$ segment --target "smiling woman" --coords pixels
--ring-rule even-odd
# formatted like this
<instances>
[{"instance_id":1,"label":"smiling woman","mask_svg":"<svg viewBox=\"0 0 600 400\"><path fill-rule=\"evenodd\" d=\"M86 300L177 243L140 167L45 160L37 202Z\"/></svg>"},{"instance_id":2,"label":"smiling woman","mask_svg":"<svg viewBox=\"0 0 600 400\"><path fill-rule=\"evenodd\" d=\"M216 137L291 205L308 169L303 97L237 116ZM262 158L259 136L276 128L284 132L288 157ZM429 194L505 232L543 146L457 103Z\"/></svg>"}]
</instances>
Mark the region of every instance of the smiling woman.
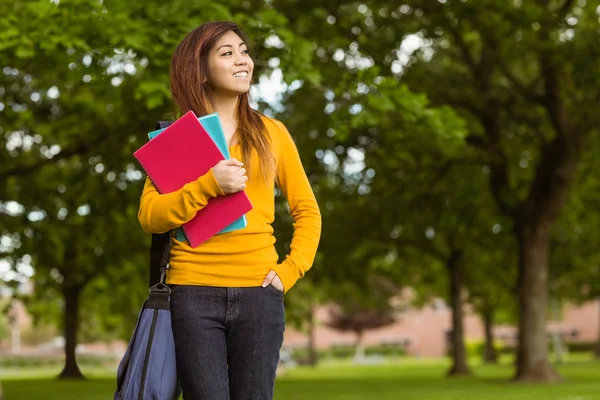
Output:
<instances>
[{"instance_id":1,"label":"smiling woman","mask_svg":"<svg viewBox=\"0 0 600 400\"><path fill-rule=\"evenodd\" d=\"M246 34L235 24L230 22L215 22L205 24L190 33L176 49L171 66L171 88L174 101L182 114L192 110L198 116L218 111L224 129L228 145L240 144L244 159L250 159L254 149L260 161L261 176L266 180L274 173L275 163L267 132L262 117L251 108L249 102L249 93L254 65L248 47L250 41Z\"/></svg>"},{"instance_id":2,"label":"smiling woman","mask_svg":"<svg viewBox=\"0 0 600 400\"><path fill-rule=\"evenodd\" d=\"M246 43L233 31L229 31L222 36L218 41L216 45L216 49L209 59L208 71L210 78L210 82L211 88L216 94L222 91L233 93L244 93L249 91L254 64L249 55L249 51Z\"/></svg>"},{"instance_id":3,"label":"smiling woman","mask_svg":"<svg viewBox=\"0 0 600 400\"><path fill-rule=\"evenodd\" d=\"M247 228L216 235L195 249L173 236L167 278L171 291L171 309L178 373L185 399L271 399L285 326L283 295L310 269L314 260L321 233L321 214L291 135L280 121L264 116L251 108L249 98L254 68L247 37L236 24L229 22L212 22L203 25L188 34L176 49L171 63L171 88L175 105L182 114L191 110L198 116L218 112L232 158L218 163L208 173L173 193L160 194L148 179L140 201L139 221L147 233L164 233L180 226L191 219L214 197L224 196L244 190L254 208L247 215ZM274 197L276 183L286 198L295 223L291 252L280 264L274 245L273 224L275 212Z\"/></svg>"}]
</instances>

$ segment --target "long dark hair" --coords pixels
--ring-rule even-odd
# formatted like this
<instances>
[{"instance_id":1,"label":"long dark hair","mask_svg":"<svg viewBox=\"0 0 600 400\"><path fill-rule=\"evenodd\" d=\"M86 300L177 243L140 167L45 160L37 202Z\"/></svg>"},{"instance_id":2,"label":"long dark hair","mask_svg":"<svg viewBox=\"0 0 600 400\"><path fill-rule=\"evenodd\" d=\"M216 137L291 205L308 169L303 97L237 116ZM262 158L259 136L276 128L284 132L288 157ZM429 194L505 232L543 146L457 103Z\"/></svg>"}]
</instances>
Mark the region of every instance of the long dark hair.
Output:
<instances>
[{"instance_id":1,"label":"long dark hair","mask_svg":"<svg viewBox=\"0 0 600 400\"><path fill-rule=\"evenodd\" d=\"M236 23L225 21L205 23L192 31L180 42L172 57L170 76L172 96L176 106L182 114L192 110L199 117L213 112L210 96L210 87L208 81L208 61L209 53L220 37L229 31L233 31L249 46L249 38ZM253 149L259 157L260 173L264 180L274 176L275 170L275 162L267 130L259 114L250 107L249 98L249 93L244 93L239 97L238 120L238 141L241 147L245 165L249 174Z\"/></svg>"}]
</instances>

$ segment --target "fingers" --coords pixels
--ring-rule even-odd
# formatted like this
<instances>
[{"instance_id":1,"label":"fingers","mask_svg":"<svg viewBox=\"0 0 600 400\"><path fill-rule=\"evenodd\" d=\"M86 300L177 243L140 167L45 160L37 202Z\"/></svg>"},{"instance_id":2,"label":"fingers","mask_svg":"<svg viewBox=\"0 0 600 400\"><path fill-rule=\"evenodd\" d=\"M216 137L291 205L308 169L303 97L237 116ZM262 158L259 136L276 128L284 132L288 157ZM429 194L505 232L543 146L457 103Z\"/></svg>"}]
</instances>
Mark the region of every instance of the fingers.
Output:
<instances>
[{"instance_id":1,"label":"fingers","mask_svg":"<svg viewBox=\"0 0 600 400\"><path fill-rule=\"evenodd\" d=\"M272 285L276 287L278 289L283 292L285 292L285 288L283 284L283 283L278 275L275 275L274 279L272 281Z\"/></svg>"},{"instance_id":2,"label":"fingers","mask_svg":"<svg viewBox=\"0 0 600 400\"><path fill-rule=\"evenodd\" d=\"M244 164L234 158L226 160L221 160L215 168L218 176L217 181L225 194L232 194L244 190L246 187L246 182L248 181L247 170L241 166Z\"/></svg>"},{"instance_id":3,"label":"fingers","mask_svg":"<svg viewBox=\"0 0 600 400\"><path fill-rule=\"evenodd\" d=\"M243 168L238 169L234 174L234 180L235 182L234 187L234 191L237 192L244 190L246 187L246 183L248 180L248 178L246 174L246 170Z\"/></svg>"},{"instance_id":4,"label":"fingers","mask_svg":"<svg viewBox=\"0 0 600 400\"><path fill-rule=\"evenodd\" d=\"M233 166L242 167L243 165L243 163L238 160L234 158L230 158L230 159L219 161L224 165L229 166Z\"/></svg>"},{"instance_id":5,"label":"fingers","mask_svg":"<svg viewBox=\"0 0 600 400\"><path fill-rule=\"evenodd\" d=\"M240 168L234 172L234 176L236 177L240 177L245 176L247 171L246 170L245 168Z\"/></svg>"},{"instance_id":6,"label":"fingers","mask_svg":"<svg viewBox=\"0 0 600 400\"><path fill-rule=\"evenodd\" d=\"M263 287L265 287L272 283L273 278L276 276L276 272L272 270L266 275L266 276L263 281L262 286Z\"/></svg>"},{"instance_id":7,"label":"fingers","mask_svg":"<svg viewBox=\"0 0 600 400\"><path fill-rule=\"evenodd\" d=\"M234 188L232 192L232 194L235 193L242 191L246 188L246 184L240 184L240 185Z\"/></svg>"}]
</instances>

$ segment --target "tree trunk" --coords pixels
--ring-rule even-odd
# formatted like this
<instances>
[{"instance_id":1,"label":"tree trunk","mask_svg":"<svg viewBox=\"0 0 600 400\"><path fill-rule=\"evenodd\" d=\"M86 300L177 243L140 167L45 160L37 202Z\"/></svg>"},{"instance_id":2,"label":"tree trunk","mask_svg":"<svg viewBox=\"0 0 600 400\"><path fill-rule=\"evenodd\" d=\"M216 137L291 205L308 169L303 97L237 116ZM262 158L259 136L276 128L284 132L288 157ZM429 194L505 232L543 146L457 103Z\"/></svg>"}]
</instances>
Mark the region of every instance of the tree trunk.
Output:
<instances>
[{"instance_id":1,"label":"tree trunk","mask_svg":"<svg viewBox=\"0 0 600 400\"><path fill-rule=\"evenodd\" d=\"M318 353L316 347L316 334L314 314L314 307L310 307L308 318L308 350L309 356L308 361L308 365L312 366L316 366L318 362Z\"/></svg>"},{"instance_id":2,"label":"tree trunk","mask_svg":"<svg viewBox=\"0 0 600 400\"><path fill-rule=\"evenodd\" d=\"M519 243L519 315L519 339L517 355L517 372L514 380L524 382L554 382L560 380L560 376L554 366L550 364L548 357L547 315L548 307L548 264L550 240L549 224L539 223L535 226L525 225L520 228L518 233Z\"/></svg>"},{"instance_id":3,"label":"tree trunk","mask_svg":"<svg viewBox=\"0 0 600 400\"><path fill-rule=\"evenodd\" d=\"M494 343L493 327L494 319L494 311L492 306L486 304L482 313L482 317L484 325L485 335L485 342L483 355L483 359L484 363L489 364L498 364L498 355Z\"/></svg>"},{"instance_id":4,"label":"tree trunk","mask_svg":"<svg viewBox=\"0 0 600 400\"><path fill-rule=\"evenodd\" d=\"M8 320L8 324L10 328L11 334L11 353L17 354L21 352L21 333L20 326L22 321L21 320L19 312L19 303L15 300L11 300L8 310L7 316Z\"/></svg>"},{"instance_id":5,"label":"tree trunk","mask_svg":"<svg viewBox=\"0 0 600 400\"><path fill-rule=\"evenodd\" d=\"M597 344L594 353L595 359L600 359L600 313L599 313L598 318L598 331ZM598 304L599 312L600 312L600 296L598 299Z\"/></svg>"},{"instance_id":6,"label":"tree trunk","mask_svg":"<svg viewBox=\"0 0 600 400\"><path fill-rule=\"evenodd\" d=\"M15 325L10 327L11 333L11 352L14 354L19 354L21 351L21 331L19 325Z\"/></svg>"},{"instance_id":7,"label":"tree trunk","mask_svg":"<svg viewBox=\"0 0 600 400\"><path fill-rule=\"evenodd\" d=\"M449 274L450 303L452 310L452 321L451 344L453 365L448 372L448 376L470 375L471 372L468 366L465 346L464 341L464 332L463 321L464 317L462 297L463 281L463 270L462 253L454 250L447 262L447 266Z\"/></svg>"},{"instance_id":8,"label":"tree trunk","mask_svg":"<svg viewBox=\"0 0 600 400\"><path fill-rule=\"evenodd\" d=\"M363 331L356 331L356 344L354 360L357 363L361 363L364 361L365 355L363 340Z\"/></svg>"},{"instance_id":9,"label":"tree trunk","mask_svg":"<svg viewBox=\"0 0 600 400\"><path fill-rule=\"evenodd\" d=\"M58 379L82 379L84 378L77 364L76 357L77 335L79 320L79 299L80 289L73 286L65 285L62 292L65 306L64 313L64 322L65 352L65 365Z\"/></svg>"}]
</instances>

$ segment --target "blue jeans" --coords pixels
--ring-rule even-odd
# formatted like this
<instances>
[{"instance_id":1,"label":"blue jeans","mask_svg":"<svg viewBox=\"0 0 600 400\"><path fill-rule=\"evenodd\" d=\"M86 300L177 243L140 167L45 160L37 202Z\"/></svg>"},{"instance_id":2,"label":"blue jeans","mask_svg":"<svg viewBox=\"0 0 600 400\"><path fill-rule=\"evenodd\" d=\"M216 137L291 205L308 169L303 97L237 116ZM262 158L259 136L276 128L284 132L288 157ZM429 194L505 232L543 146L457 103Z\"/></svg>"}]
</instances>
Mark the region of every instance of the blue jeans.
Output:
<instances>
[{"instance_id":1,"label":"blue jeans","mask_svg":"<svg viewBox=\"0 0 600 400\"><path fill-rule=\"evenodd\" d=\"M285 327L283 293L271 285L264 287L230 288L178 285L170 285L172 289L171 300L172 323L175 342L178 373L185 400L269 400L273 399L275 378Z\"/></svg>"}]
</instances>

